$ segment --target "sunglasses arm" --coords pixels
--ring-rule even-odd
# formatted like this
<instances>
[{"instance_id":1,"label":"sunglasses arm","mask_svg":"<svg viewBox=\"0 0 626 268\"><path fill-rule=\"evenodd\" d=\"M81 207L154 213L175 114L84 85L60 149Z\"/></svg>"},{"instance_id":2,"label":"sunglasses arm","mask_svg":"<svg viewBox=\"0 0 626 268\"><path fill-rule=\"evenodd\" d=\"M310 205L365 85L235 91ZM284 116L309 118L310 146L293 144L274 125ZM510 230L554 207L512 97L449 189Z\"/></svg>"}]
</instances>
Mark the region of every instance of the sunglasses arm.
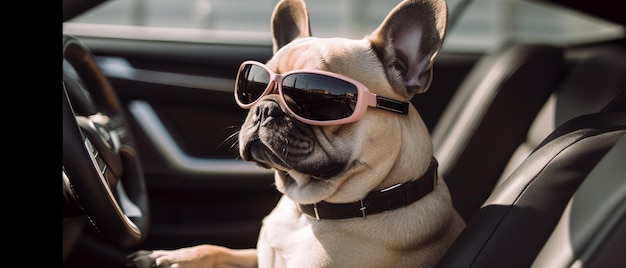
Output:
<instances>
[{"instance_id":1,"label":"sunglasses arm","mask_svg":"<svg viewBox=\"0 0 626 268\"><path fill-rule=\"evenodd\" d=\"M395 100L383 97L370 93L371 95L368 96L368 106L370 106L389 111L402 114L408 114L409 103Z\"/></svg>"}]
</instances>

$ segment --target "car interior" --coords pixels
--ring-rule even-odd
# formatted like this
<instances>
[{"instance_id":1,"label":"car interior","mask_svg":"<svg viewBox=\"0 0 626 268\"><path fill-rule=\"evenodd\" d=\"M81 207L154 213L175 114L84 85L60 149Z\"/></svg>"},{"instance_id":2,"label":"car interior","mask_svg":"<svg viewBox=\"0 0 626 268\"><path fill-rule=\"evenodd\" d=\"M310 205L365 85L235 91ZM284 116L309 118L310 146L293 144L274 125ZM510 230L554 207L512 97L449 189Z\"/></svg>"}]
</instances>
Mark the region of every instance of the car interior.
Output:
<instances>
[{"instance_id":1,"label":"car interior","mask_svg":"<svg viewBox=\"0 0 626 268\"><path fill-rule=\"evenodd\" d=\"M527 136L512 142L519 146L499 156L508 155L501 167L501 178L491 176L491 181L485 183L494 187L486 201L481 201L479 209L474 208L466 229L440 263L440 267L499 267L503 266L526 267L569 267L580 261L586 267L610 267L623 261L623 257L614 250L624 245L615 244L623 233L624 220L623 207L624 193L620 190L625 170L618 159L624 159L623 143L625 116L623 112L626 105L623 85L626 67L625 62L606 51L601 50L589 57L581 60L571 69L564 80L548 98L544 97L544 108L534 110L535 118L531 125L524 129ZM602 86L598 87L596 81L600 76L605 78ZM586 92L589 85L594 85L594 93ZM573 252L564 252L563 248L573 247ZM489 178L477 171L481 179ZM471 187L471 183L465 182L463 186ZM500 141L507 139L491 137ZM508 147L503 143L499 149ZM626 56L622 50L618 54ZM498 133L492 129L489 133ZM570 233L577 235L570 238Z\"/></svg>"},{"instance_id":2,"label":"car interior","mask_svg":"<svg viewBox=\"0 0 626 268\"><path fill-rule=\"evenodd\" d=\"M281 197L273 185L273 173L241 160L237 155L236 132L246 114L232 98L236 68L245 60L267 61L271 56L271 42L253 34L202 33L190 40L191 32L156 27L143 31L120 25L100 26L82 15L87 11L120 0L63 0L63 115L63 157L61 182L63 191L62 267L124 267L126 255L139 249L173 249L206 243L236 248L254 248L262 220ZM431 132L440 173L448 185L454 206L468 225L441 260L438 267L618 267L626 261L626 165L626 30L614 1L597 1L601 8L575 1L512 1L524 6L529 2L561 7L608 21L618 31L610 38L569 43L512 39L489 51L443 49L434 64L434 79L428 92L411 99ZM464 12L474 5L493 3L487 0L458 0L449 16L449 32L464 26ZM243 12L255 12L254 7L236 5ZM460 46L464 47L463 39L450 39ZM158 35L166 31L172 39ZM276 1L267 1L270 8Z\"/></svg>"}]
</instances>

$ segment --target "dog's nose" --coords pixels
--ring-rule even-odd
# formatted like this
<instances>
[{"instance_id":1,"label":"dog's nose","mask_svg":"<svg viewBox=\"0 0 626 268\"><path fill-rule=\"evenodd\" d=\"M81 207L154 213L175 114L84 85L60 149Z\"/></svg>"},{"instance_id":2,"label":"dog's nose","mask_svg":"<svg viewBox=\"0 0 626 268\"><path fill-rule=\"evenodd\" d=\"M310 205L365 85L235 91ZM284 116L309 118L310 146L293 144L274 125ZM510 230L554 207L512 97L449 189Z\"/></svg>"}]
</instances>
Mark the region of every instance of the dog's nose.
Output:
<instances>
[{"instance_id":1,"label":"dog's nose","mask_svg":"<svg viewBox=\"0 0 626 268\"><path fill-rule=\"evenodd\" d=\"M269 120L278 118L284 115L284 113L280 106L276 101L269 100L259 102L255 108L255 121L265 123Z\"/></svg>"}]
</instances>

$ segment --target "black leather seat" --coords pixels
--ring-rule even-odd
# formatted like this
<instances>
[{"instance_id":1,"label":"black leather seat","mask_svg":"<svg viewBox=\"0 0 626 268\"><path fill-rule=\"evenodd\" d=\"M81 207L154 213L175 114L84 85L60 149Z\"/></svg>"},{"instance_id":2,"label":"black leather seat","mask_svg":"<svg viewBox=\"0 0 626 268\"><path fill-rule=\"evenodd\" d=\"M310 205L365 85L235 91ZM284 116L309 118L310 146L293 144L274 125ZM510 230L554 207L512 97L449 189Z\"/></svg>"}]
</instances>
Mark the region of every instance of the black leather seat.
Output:
<instances>
[{"instance_id":1,"label":"black leather seat","mask_svg":"<svg viewBox=\"0 0 626 268\"><path fill-rule=\"evenodd\" d=\"M590 52L582 52L583 56L568 60L572 66L564 80L552 94L541 110L528 130L526 137L513 154L509 156L503 155L509 162L500 177L500 181L506 178L529 153L536 148L545 137L558 126L568 120L581 115L599 112L603 110L619 110L619 105L624 105L616 96L620 95L625 90L626 80L626 50L622 47L608 46L601 49L595 49Z\"/></svg>"},{"instance_id":2,"label":"black leather seat","mask_svg":"<svg viewBox=\"0 0 626 268\"><path fill-rule=\"evenodd\" d=\"M454 205L464 219L469 220L491 192L508 162L509 157L524 140L528 129L542 106L561 81L566 68L562 48L547 45L521 44L491 55L478 62L463 82L434 128L432 134L435 156L440 164L439 171L447 183L453 199Z\"/></svg>"},{"instance_id":3,"label":"black leather seat","mask_svg":"<svg viewBox=\"0 0 626 268\"><path fill-rule=\"evenodd\" d=\"M609 47L601 50L595 50L574 63L567 77L547 101L530 128L527 137L510 157L500 155L509 161L497 187L468 222L467 227L440 262L439 267L619 267L626 263L625 245L626 237L626 106L626 51L621 47Z\"/></svg>"},{"instance_id":4,"label":"black leather seat","mask_svg":"<svg viewBox=\"0 0 626 268\"><path fill-rule=\"evenodd\" d=\"M608 218L593 218L606 228L595 228L602 237L594 243L592 250L570 259L565 265L554 266L554 256L547 256L545 260L537 263L537 267L570 267L576 259L582 259L590 268L592 263L602 267L616 267L599 265L604 264L626 263L626 255L622 252L626 238L626 190L625 166L626 152L626 112L607 112L581 116L565 123L551 134L494 192L469 222L466 228L441 260L437 267L531 267L546 242L553 232L572 196L589 175L596 175L615 182L616 189L611 195L613 202L593 202L611 206L594 208L607 210L614 213L607 213ZM606 192L594 192L595 199L606 199Z\"/></svg>"}]
</instances>

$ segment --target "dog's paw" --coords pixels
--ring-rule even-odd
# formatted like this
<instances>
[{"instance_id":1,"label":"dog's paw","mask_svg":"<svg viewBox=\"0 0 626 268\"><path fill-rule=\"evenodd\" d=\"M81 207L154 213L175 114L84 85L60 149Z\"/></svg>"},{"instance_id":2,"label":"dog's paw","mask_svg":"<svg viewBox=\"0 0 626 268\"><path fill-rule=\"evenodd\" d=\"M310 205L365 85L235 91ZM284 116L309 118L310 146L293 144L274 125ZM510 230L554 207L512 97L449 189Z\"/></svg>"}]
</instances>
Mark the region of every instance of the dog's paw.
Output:
<instances>
[{"instance_id":1,"label":"dog's paw","mask_svg":"<svg viewBox=\"0 0 626 268\"><path fill-rule=\"evenodd\" d=\"M156 260L150 256L153 252L154 251L143 250L139 250L128 255L126 261L126 267L129 268L144 268L157 267L156 264Z\"/></svg>"},{"instance_id":2,"label":"dog's paw","mask_svg":"<svg viewBox=\"0 0 626 268\"><path fill-rule=\"evenodd\" d=\"M197 263L206 256L199 255L196 248L183 248L176 250L139 250L128 255L126 265L127 268L185 268L196 267ZM204 263L202 267L209 263Z\"/></svg>"},{"instance_id":3,"label":"dog's paw","mask_svg":"<svg viewBox=\"0 0 626 268\"><path fill-rule=\"evenodd\" d=\"M199 246L188 247L172 250L140 250L132 253L127 256L127 260L126 267L131 268L149 268L153 267L160 268L184 268L207 267L219 267L223 265L222 261L226 261L234 259L231 255L232 250L220 246L208 245L197 245Z\"/></svg>"}]
</instances>

